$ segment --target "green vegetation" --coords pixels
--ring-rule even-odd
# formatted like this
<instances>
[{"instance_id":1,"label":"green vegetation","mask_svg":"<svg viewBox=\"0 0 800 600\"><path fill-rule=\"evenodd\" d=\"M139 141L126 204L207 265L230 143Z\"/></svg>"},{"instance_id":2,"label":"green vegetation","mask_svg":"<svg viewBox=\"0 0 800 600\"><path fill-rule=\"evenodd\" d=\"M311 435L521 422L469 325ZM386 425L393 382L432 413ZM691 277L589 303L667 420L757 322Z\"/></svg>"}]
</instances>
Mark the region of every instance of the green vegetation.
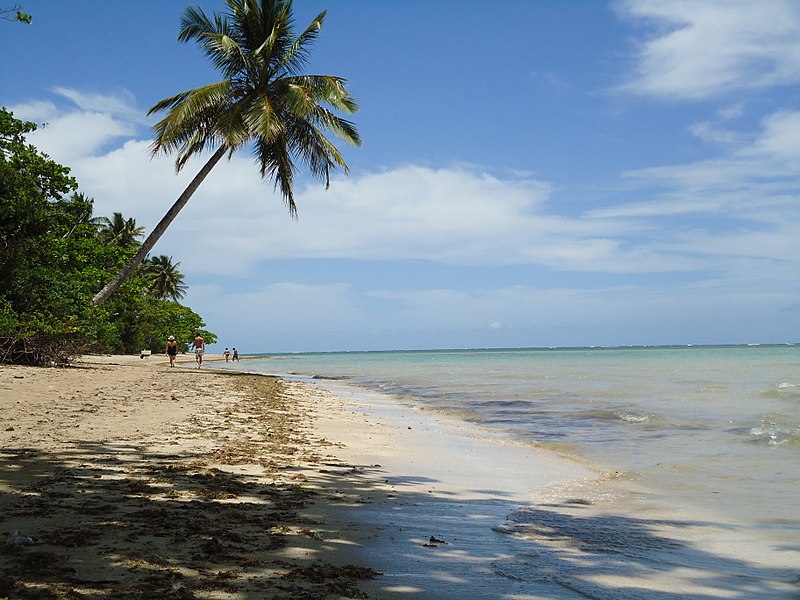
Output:
<instances>
[{"instance_id":1,"label":"green vegetation","mask_svg":"<svg viewBox=\"0 0 800 600\"><path fill-rule=\"evenodd\" d=\"M172 257L162 255L146 259L142 266L142 271L145 276L149 292L155 297L161 299L171 299L177 301L184 297L187 287L184 283L184 277L177 268L181 263L172 263Z\"/></svg>"},{"instance_id":2,"label":"green vegetation","mask_svg":"<svg viewBox=\"0 0 800 600\"><path fill-rule=\"evenodd\" d=\"M0 19L12 21L16 21L21 23L28 24L32 24L32 16L22 11L20 6L16 6L12 8L0 8Z\"/></svg>"},{"instance_id":3,"label":"green vegetation","mask_svg":"<svg viewBox=\"0 0 800 600\"><path fill-rule=\"evenodd\" d=\"M341 154L324 133L330 132L350 144L360 145L360 138L354 124L339 117L327 107L349 114L357 110L357 105L347 90L345 79L333 76L301 74L312 43L319 35L326 13L320 13L299 36L294 37L292 0L226 0L228 12L209 18L200 7L187 7L183 14L178 40L184 42L195 41L222 74L221 81L185 91L159 102L149 110L150 114L167 110L166 116L154 126L156 138L152 148L153 154L177 152L176 168L179 172L191 157L209 149L216 150L189 185L123 268L92 300L97 306L103 304L125 280L132 275L211 170L223 156L245 147L253 149L262 177L272 179L292 214L296 215L293 187L296 159L307 166L312 175L329 183L330 170L340 167L346 172L347 166Z\"/></svg>"},{"instance_id":4,"label":"green vegetation","mask_svg":"<svg viewBox=\"0 0 800 600\"><path fill-rule=\"evenodd\" d=\"M104 243L124 247L140 246L137 239L143 235L144 228L136 225L135 219L125 219L121 213L115 212L112 218L100 217L92 220L98 227L98 236Z\"/></svg>"},{"instance_id":5,"label":"green vegetation","mask_svg":"<svg viewBox=\"0 0 800 600\"><path fill-rule=\"evenodd\" d=\"M25 136L37 128L33 123L17 120L8 110L0 109L0 362L35 364L60 364L85 351L135 353L145 348L162 353L168 336L173 334L179 341L179 348L185 351L199 329L209 344L217 340L214 334L202 329L205 325L199 315L177 302L187 290L182 276L170 257L156 257L149 261L122 285L113 299L100 307L91 303L94 292L139 250L142 230L133 219L117 213L110 218L92 218L93 201L80 193L74 193L77 183L67 168L58 164L26 142Z\"/></svg>"}]
</instances>

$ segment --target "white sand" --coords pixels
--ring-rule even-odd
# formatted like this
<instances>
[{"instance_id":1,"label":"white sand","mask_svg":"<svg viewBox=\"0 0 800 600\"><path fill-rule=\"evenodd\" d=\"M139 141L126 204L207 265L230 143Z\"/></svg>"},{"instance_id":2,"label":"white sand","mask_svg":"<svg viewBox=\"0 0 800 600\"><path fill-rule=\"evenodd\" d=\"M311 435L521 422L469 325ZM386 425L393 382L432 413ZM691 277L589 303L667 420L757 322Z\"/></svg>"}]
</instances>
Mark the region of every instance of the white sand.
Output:
<instances>
[{"instance_id":1,"label":"white sand","mask_svg":"<svg viewBox=\"0 0 800 600\"><path fill-rule=\"evenodd\" d=\"M362 586L375 598L431 598L572 597L557 586L525 583L503 575L504 566L529 549L511 536L494 530L509 514L530 504L534 490L570 482L591 486L599 474L581 464L535 448L491 440L457 421L423 411L400 407L384 397L363 395L352 397L341 387L321 411L315 427L321 436L345 444L333 453L354 468L337 474L342 496L338 504L316 504L313 508L319 518L342 528L328 533L330 545L344 561L369 565L384 575ZM516 596L525 588L527 595L537 590L542 596ZM431 543L431 536L446 543Z\"/></svg>"}]
</instances>

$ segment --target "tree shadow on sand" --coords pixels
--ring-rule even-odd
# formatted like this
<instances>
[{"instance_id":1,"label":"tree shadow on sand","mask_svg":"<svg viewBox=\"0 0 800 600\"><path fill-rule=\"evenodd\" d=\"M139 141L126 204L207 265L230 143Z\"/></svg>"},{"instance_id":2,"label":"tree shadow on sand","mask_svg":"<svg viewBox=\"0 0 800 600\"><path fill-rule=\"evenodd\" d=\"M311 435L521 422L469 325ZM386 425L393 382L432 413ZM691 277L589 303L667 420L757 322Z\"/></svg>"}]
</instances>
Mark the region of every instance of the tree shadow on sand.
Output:
<instances>
[{"instance_id":1,"label":"tree shadow on sand","mask_svg":"<svg viewBox=\"0 0 800 600\"><path fill-rule=\"evenodd\" d=\"M328 562L319 557L320 540L314 523L300 512L321 494L305 478L330 443L312 438L307 411L298 411L291 397L284 394L280 382L271 378L231 375L232 386L239 386L241 399L221 404L211 414L197 415L155 446L105 442L75 442L63 451L47 453L37 448L0 449L0 568L0 598L87 599L165 598L178 600L199 598L284 599L361 598L358 581L375 575L371 569ZM195 443L173 453L161 448L177 448L179 437Z\"/></svg>"},{"instance_id":2,"label":"tree shadow on sand","mask_svg":"<svg viewBox=\"0 0 800 600\"><path fill-rule=\"evenodd\" d=\"M691 538L708 530L720 531L721 525L711 522L676 520L644 519L614 514L582 514L592 508L567 503L525 508L515 512L496 530L534 544L537 549L520 560L503 565L504 573L513 576L523 571L533 580L550 580L583 596L593 598L640 598L644 599L711 598L797 598L797 572L789 569L772 568L727 555L718 554L692 542ZM646 586L649 581L674 583L667 590ZM619 581L625 587L611 588L604 581Z\"/></svg>"},{"instance_id":3,"label":"tree shadow on sand","mask_svg":"<svg viewBox=\"0 0 800 600\"><path fill-rule=\"evenodd\" d=\"M362 585L377 598L566 598L666 600L727 598L741 600L800 597L800 580L797 569L770 567L753 560L720 553L692 540L696 537L724 535L726 525L703 521L647 519L605 512L590 503L572 497L561 503L521 506L508 500L500 490L475 489L465 496L432 491L438 482L413 476L392 477L377 465L349 466L329 474L341 490L350 490L338 499L344 509L327 506L339 522L358 522L374 528L374 536L362 551L349 555L381 572L380 576Z\"/></svg>"}]
</instances>

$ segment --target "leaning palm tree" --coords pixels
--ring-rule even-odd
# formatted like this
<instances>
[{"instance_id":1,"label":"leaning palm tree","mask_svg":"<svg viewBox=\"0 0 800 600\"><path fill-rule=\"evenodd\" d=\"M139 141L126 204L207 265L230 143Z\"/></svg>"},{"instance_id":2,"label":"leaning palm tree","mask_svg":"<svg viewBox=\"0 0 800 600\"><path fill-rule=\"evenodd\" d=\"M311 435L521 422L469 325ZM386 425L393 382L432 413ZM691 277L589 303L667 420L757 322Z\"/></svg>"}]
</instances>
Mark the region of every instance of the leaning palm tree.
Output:
<instances>
[{"instance_id":1,"label":"leaning palm tree","mask_svg":"<svg viewBox=\"0 0 800 600\"><path fill-rule=\"evenodd\" d=\"M181 262L173 263L172 257L162 255L144 259L142 265L142 272L148 289L151 295L160 299L171 299L175 301L183 298L188 288L184 282L184 275L177 269Z\"/></svg>"},{"instance_id":2,"label":"leaning palm tree","mask_svg":"<svg viewBox=\"0 0 800 600\"><path fill-rule=\"evenodd\" d=\"M138 226L134 218L125 219L121 213L115 212L110 220L108 217L99 217L91 221L97 226L98 238L104 243L108 245L115 245L123 247L130 247L140 245L138 238L143 235L144 227Z\"/></svg>"},{"instance_id":3,"label":"leaning palm tree","mask_svg":"<svg viewBox=\"0 0 800 600\"><path fill-rule=\"evenodd\" d=\"M347 90L345 80L334 76L302 74L310 46L319 34L327 11L321 12L298 37L293 33L292 0L226 0L228 12L214 15L213 21L198 7L187 7L182 17L178 41L196 41L223 75L221 81L182 92L159 102L150 109L149 114L167 110L166 116L154 126L156 138L152 146L152 156L177 151L176 171L180 171L191 157L210 148L214 152L185 190L150 234L134 257L92 300L99 305L136 269L221 157L247 146L252 147L262 177L273 180L292 216L298 214L292 189L297 160L304 163L313 175L329 183L331 170L341 167L347 173L348 168L341 154L324 133L330 132L352 145L361 145L355 124L336 115L332 109L347 113L357 111L357 105Z\"/></svg>"}]
</instances>

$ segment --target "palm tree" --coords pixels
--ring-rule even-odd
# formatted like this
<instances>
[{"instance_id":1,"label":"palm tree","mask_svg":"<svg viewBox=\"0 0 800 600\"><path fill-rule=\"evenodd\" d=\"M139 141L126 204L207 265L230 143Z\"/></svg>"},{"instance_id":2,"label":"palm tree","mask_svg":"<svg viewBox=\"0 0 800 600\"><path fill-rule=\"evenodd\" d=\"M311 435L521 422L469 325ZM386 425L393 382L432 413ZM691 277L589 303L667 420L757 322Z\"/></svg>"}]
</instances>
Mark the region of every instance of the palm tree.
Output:
<instances>
[{"instance_id":1,"label":"palm tree","mask_svg":"<svg viewBox=\"0 0 800 600\"><path fill-rule=\"evenodd\" d=\"M94 199L85 195L83 192L75 192L70 197L72 206L76 207L72 212L73 221L71 228L61 237L66 238L71 236L79 226L86 226L93 228L97 232L107 219L102 217L93 217L93 207Z\"/></svg>"},{"instance_id":2,"label":"palm tree","mask_svg":"<svg viewBox=\"0 0 800 600\"><path fill-rule=\"evenodd\" d=\"M109 245L114 245L125 247L137 246L141 243L136 239L143 236L144 227L137 226L134 218L125 219L121 213L115 211L111 219L105 217L101 217L91 220L98 226L98 236L100 240Z\"/></svg>"},{"instance_id":3,"label":"palm tree","mask_svg":"<svg viewBox=\"0 0 800 600\"><path fill-rule=\"evenodd\" d=\"M324 134L329 132L358 147L360 139L354 124L336 115L331 109L352 114L358 107L347 90L345 80L334 76L301 74L312 43L318 36L327 11L320 13L299 36L295 37L293 26L292 0L226 0L228 13L214 15L213 21L198 7L187 7L183 13L178 41L196 41L223 75L221 81L182 92L159 102L150 109L149 114L167 110L166 116L154 126L155 140L151 147L153 156L177 151L176 171L180 171L191 157L207 149L216 150L181 195L149 235L136 255L92 300L99 305L135 270L219 160L245 146L250 146L260 167L261 177L273 180L293 218L297 213L293 192L294 159L306 165L313 176L323 179L327 188L331 170L340 167L347 173L348 168L340 152Z\"/></svg>"},{"instance_id":4,"label":"palm tree","mask_svg":"<svg viewBox=\"0 0 800 600\"><path fill-rule=\"evenodd\" d=\"M153 296L160 299L171 299L175 301L183 298L188 287L184 284L184 275L178 270L179 262L173 264L172 257L161 255L145 259L142 265L142 272L147 283L148 289Z\"/></svg>"}]
</instances>

